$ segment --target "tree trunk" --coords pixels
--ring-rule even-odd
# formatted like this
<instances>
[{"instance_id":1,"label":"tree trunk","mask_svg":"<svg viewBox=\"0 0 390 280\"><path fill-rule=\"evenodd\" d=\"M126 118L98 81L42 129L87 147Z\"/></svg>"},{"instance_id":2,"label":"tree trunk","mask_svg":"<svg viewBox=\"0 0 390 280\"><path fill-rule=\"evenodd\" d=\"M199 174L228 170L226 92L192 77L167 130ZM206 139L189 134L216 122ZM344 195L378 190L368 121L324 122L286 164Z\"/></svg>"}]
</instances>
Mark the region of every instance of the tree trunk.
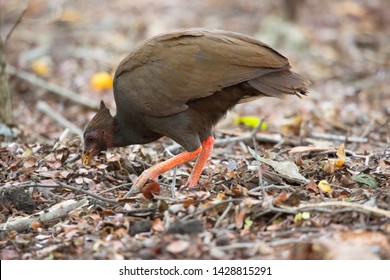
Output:
<instances>
[{"instance_id":1,"label":"tree trunk","mask_svg":"<svg viewBox=\"0 0 390 280\"><path fill-rule=\"evenodd\" d=\"M4 44L2 39L0 36L0 124L12 125L13 123L12 99L8 86L8 76L6 70L6 64L4 50ZM1 30L1 20L0 22L0 32Z\"/></svg>"}]
</instances>

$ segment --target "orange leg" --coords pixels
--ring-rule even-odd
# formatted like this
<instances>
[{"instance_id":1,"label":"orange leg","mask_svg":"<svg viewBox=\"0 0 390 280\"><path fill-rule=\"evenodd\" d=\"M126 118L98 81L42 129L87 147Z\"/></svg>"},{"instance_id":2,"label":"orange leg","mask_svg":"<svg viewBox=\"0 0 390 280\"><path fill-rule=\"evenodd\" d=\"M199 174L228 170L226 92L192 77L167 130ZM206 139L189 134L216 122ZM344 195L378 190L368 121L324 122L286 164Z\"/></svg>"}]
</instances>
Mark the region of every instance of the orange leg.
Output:
<instances>
[{"instance_id":1,"label":"orange leg","mask_svg":"<svg viewBox=\"0 0 390 280\"><path fill-rule=\"evenodd\" d=\"M163 173L177 166L195 158L197 156L202 153L202 147L199 147L198 149L192 152L184 152L169 159L161 163L155 165L144 171L138 178L131 189L126 196L130 195L132 193L140 191L146 182L150 179L157 181L158 176Z\"/></svg>"},{"instance_id":2,"label":"orange leg","mask_svg":"<svg viewBox=\"0 0 390 280\"><path fill-rule=\"evenodd\" d=\"M198 157L194 167L187 182L185 186L186 188L190 188L194 187L197 183L201 174L202 171L206 163L212 152L214 144L214 137L210 135L207 139L202 142L202 149Z\"/></svg>"}]
</instances>

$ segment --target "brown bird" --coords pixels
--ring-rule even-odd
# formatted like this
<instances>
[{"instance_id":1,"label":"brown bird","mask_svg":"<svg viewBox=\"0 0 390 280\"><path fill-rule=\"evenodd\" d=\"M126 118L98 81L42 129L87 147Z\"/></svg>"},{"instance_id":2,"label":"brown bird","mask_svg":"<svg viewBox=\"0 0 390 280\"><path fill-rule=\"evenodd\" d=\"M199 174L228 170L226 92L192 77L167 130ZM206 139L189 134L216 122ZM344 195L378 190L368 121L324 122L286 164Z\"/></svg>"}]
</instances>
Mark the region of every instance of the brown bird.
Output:
<instances>
[{"instance_id":1,"label":"brown bird","mask_svg":"<svg viewBox=\"0 0 390 280\"><path fill-rule=\"evenodd\" d=\"M194 168L186 184L187 188L195 186L212 151L214 142L213 133L213 126L225 115L227 111L237 104L265 96L280 97L287 95L307 95L309 80L291 71L288 59L267 45L251 37L238 33L217 30L187 29L156 36L144 42L123 59L117 68L114 79L114 94L117 112L113 117L102 101L99 110L87 126L84 135L85 146L82 162L88 164L91 158L100 152L109 148L148 143L165 136L171 138L183 147L185 151L144 171L133 186L132 191L139 191L149 179L156 180L159 175L176 166L197 158Z\"/></svg>"}]
</instances>

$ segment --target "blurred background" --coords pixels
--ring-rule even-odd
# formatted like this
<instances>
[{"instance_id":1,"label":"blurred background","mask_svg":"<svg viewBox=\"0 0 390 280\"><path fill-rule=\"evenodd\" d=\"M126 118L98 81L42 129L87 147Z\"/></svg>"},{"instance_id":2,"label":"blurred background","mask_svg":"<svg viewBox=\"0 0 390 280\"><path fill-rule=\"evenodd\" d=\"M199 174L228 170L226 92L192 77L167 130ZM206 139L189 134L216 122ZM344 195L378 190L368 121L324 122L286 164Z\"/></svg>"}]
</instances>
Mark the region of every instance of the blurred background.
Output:
<instances>
[{"instance_id":1,"label":"blurred background","mask_svg":"<svg viewBox=\"0 0 390 280\"><path fill-rule=\"evenodd\" d=\"M69 90L97 105L101 98L114 108L114 101L110 85L93 83L96 74L106 73L113 74L120 60L139 43L143 40L157 34L181 28L198 27L236 31L250 35L270 45L288 57L295 71L307 77L312 81L311 94L301 100L293 97L282 100L264 99L237 106L233 114L246 115L256 115L267 120L270 129L287 133L296 133L294 128L304 123L307 129L322 132L339 132L344 135L364 135L368 131L373 139L383 143L390 114L389 68L390 64L390 1L384 0L355 1L291 0L264 1L250 0L231 0L187 1L173 0L137 1L115 0L110 1L94 0L77 1L73 0L36 0L32 1L2 0L0 4L1 12L1 34L4 41L5 60L9 65L9 89L13 96L13 106L15 122L20 128L22 139L33 141L39 140L49 142L60 135L64 129L44 113L37 105L41 100L82 130L94 114L94 110L53 94L47 88L28 82L14 72L23 70L39 78ZM229 116L220 126L231 125L233 119Z\"/></svg>"}]
</instances>

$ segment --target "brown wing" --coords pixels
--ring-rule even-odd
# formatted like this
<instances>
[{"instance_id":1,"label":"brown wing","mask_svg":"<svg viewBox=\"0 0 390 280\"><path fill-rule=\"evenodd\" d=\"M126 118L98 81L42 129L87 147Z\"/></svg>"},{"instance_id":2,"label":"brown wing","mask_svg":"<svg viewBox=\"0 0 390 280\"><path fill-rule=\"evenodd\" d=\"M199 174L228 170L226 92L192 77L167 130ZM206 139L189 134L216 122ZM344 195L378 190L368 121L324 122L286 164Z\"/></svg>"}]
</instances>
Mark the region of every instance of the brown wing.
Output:
<instances>
[{"instance_id":1,"label":"brown wing","mask_svg":"<svg viewBox=\"0 0 390 280\"><path fill-rule=\"evenodd\" d=\"M238 33L222 31L208 31L197 29L190 29L154 37L145 42L128 55L119 65L115 77L115 98L117 103L129 98L133 108L136 108L139 112L150 116L159 117L172 115L187 109L187 101L208 96L226 87L241 83L285 67L289 68L288 60L283 56L268 46L250 37Z\"/></svg>"}]
</instances>

